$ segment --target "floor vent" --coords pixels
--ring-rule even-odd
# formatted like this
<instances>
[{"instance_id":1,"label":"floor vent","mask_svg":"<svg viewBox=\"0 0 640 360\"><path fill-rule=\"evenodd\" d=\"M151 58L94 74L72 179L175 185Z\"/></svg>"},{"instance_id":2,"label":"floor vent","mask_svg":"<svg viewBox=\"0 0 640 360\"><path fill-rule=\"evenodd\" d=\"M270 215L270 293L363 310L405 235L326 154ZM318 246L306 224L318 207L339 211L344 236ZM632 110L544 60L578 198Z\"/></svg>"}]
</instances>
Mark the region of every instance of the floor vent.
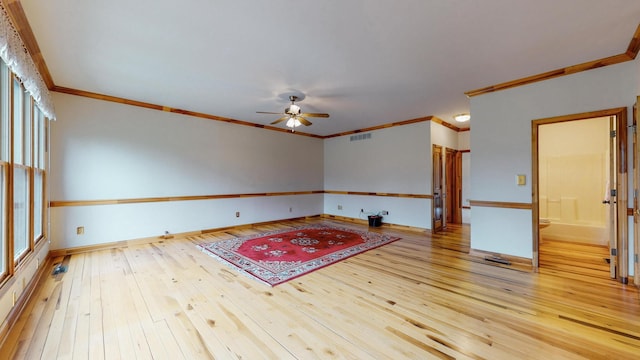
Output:
<instances>
[{"instance_id":1,"label":"floor vent","mask_svg":"<svg viewBox=\"0 0 640 360\"><path fill-rule=\"evenodd\" d=\"M364 134L351 135L350 137L350 141L355 141L371 139L371 133L362 133Z\"/></svg>"},{"instance_id":2,"label":"floor vent","mask_svg":"<svg viewBox=\"0 0 640 360\"><path fill-rule=\"evenodd\" d=\"M507 265L511 265L511 263L509 260L505 259L495 256L486 256L485 259L487 261L494 262Z\"/></svg>"}]
</instances>

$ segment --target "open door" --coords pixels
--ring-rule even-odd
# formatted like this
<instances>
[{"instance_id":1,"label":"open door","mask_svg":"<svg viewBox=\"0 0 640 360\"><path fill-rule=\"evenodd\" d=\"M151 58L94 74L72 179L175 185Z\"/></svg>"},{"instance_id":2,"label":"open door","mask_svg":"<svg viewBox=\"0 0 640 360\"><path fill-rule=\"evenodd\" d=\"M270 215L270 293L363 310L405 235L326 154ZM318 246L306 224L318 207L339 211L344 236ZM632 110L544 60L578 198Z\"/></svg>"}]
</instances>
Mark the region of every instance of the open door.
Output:
<instances>
[{"instance_id":1,"label":"open door","mask_svg":"<svg viewBox=\"0 0 640 360\"><path fill-rule=\"evenodd\" d=\"M609 180L603 203L609 204L609 253L610 277L626 284L629 279L629 265L628 210L628 202L627 191L628 187L627 154L627 125L626 108L621 108L619 111L609 114L610 128L610 139Z\"/></svg>"},{"instance_id":2,"label":"open door","mask_svg":"<svg viewBox=\"0 0 640 360\"><path fill-rule=\"evenodd\" d=\"M609 184L604 202L610 201L610 238L609 242L610 260L610 277L626 284L629 279L629 254L628 219L628 171L627 156L628 152L627 143L627 123L626 108L615 109L609 114L611 134L610 147L610 177Z\"/></svg>"},{"instance_id":3,"label":"open door","mask_svg":"<svg viewBox=\"0 0 640 360\"><path fill-rule=\"evenodd\" d=\"M616 124L615 137L613 143L616 149L616 172L617 176L616 183L616 207L617 245L617 252L611 251L611 257L617 257L616 278L625 285L629 280L629 261L628 200L628 185L629 179L628 160L627 109L625 107L612 116L612 122Z\"/></svg>"},{"instance_id":4,"label":"open door","mask_svg":"<svg viewBox=\"0 0 640 360\"><path fill-rule=\"evenodd\" d=\"M611 135L609 145L609 177L603 200L603 204L608 204L609 234L609 252L610 276L613 280L617 277L618 257L618 221L616 213L617 213L617 167L616 144L615 138L616 130L616 124L615 117L611 116L609 120L609 126Z\"/></svg>"},{"instance_id":5,"label":"open door","mask_svg":"<svg viewBox=\"0 0 640 360\"><path fill-rule=\"evenodd\" d=\"M445 148L445 185L446 191L444 195L445 224L460 224L462 221L461 185L461 179L462 159L459 151L455 150L456 149Z\"/></svg>"},{"instance_id":6,"label":"open door","mask_svg":"<svg viewBox=\"0 0 640 360\"><path fill-rule=\"evenodd\" d=\"M435 233L441 231L444 225L443 216L443 172L442 147L438 145L433 145L432 150L433 177L432 186L433 199L432 206L432 232Z\"/></svg>"}]
</instances>

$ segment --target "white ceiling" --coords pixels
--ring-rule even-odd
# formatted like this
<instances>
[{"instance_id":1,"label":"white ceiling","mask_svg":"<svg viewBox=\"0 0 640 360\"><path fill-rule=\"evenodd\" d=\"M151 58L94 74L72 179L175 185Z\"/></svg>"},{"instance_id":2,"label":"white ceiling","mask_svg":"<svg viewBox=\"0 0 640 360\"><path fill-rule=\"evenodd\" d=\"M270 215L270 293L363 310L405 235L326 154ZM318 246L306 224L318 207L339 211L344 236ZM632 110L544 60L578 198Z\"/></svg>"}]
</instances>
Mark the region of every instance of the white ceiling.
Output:
<instances>
[{"instance_id":1,"label":"white ceiling","mask_svg":"<svg viewBox=\"0 0 640 360\"><path fill-rule=\"evenodd\" d=\"M314 125L300 130L308 133L326 135L432 115L453 123L453 114L469 111L469 101L464 92L625 52L640 22L640 0L377 0L246 0L242 1L184 0L120 0L98 1L76 0L21 0L22 5L55 85L268 125L277 115L256 115L256 111L283 111L290 93L302 93L307 97L299 104L304 112L328 112L331 118L312 118Z\"/></svg>"}]
</instances>

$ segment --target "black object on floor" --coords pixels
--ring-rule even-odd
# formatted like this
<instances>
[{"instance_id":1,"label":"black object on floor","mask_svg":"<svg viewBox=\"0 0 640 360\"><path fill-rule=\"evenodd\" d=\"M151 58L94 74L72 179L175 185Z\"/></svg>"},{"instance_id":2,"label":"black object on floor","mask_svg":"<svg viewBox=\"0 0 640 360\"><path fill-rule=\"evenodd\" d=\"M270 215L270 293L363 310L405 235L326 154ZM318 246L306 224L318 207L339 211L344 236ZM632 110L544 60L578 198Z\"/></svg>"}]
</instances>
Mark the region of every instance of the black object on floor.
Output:
<instances>
[{"instance_id":1,"label":"black object on floor","mask_svg":"<svg viewBox=\"0 0 640 360\"><path fill-rule=\"evenodd\" d=\"M486 256L484 260L489 261L503 264L507 265L511 265L511 263L510 261L499 257L493 256Z\"/></svg>"},{"instance_id":2,"label":"black object on floor","mask_svg":"<svg viewBox=\"0 0 640 360\"><path fill-rule=\"evenodd\" d=\"M56 275L61 273L65 273L67 270L67 268L61 264L58 264L54 269L52 275Z\"/></svg>"}]
</instances>

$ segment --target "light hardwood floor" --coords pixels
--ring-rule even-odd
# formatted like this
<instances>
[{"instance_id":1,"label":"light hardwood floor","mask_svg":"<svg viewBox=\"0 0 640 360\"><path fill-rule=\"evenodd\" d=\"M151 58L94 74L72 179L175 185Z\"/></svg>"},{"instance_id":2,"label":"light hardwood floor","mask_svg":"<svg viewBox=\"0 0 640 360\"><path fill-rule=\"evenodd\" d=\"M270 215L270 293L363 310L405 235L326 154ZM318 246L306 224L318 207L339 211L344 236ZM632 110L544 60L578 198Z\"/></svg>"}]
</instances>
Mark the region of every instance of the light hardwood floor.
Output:
<instances>
[{"instance_id":1,"label":"light hardwood floor","mask_svg":"<svg viewBox=\"0 0 640 360\"><path fill-rule=\"evenodd\" d=\"M567 241L563 241L551 238L542 238L540 242L539 253L539 266L547 272L563 272L584 275L596 279L610 279L610 264L606 261L609 257L609 248L605 245L600 245L583 242Z\"/></svg>"},{"instance_id":2,"label":"light hardwood floor","mask_svg":"<svg viewBox=\"0 0 640 360\"><path fill-rule=\"evenodd\" d=\"M574 273L564 277L556 271L541 269L540 273L523 272L489 265L467 256L469 227L452 227L439 236L381 228L373 230L397 234L402 239L272 288L238 274L196 249L196 243L297 225L305 221L287 221L281 223L215 233L184 239L177 238L157 243L73 255L67 258L68 271L55 277L51 275L39 288L0 351L1 358L34 359L318 359L337 358L360 359L640 359L640 301L638 289L605 279L595 279ZM363 229L367 226L341 222L344 226ZM306 222L336 222L315 218Z\"/></svg>"}]
</instances>

